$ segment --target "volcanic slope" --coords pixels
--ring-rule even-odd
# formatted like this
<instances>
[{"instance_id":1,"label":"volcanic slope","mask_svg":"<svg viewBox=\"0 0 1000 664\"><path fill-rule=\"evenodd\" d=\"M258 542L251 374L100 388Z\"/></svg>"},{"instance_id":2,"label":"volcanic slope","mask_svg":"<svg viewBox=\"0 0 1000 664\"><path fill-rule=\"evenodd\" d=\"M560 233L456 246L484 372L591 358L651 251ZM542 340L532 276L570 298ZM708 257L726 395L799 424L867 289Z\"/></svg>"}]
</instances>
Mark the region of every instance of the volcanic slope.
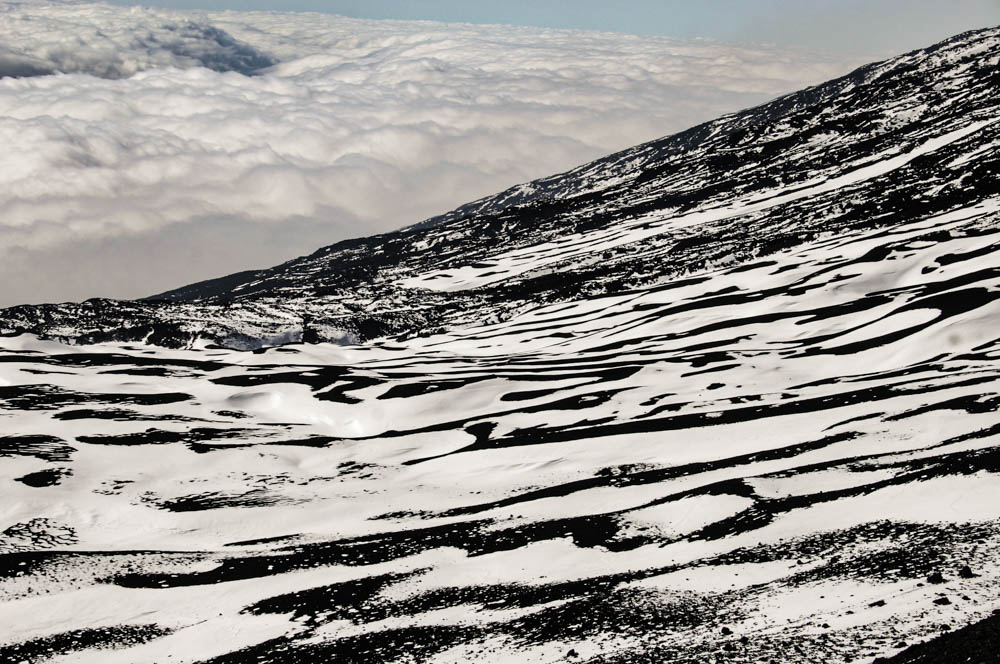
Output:
<instances>
[{"instance_id":1,"label":"volcanic slope","mask_svg":"<svg viewBox=\"0 0 1000 664\"><path fill-rule=\"evenodd\" d=\"M702 662L947 661L991 638L1000 599L1000 191L996 185L997 115L987 84L997 76L997 30L964 35L803 94L842 87L802 118L810 123L828 106L882 77L883 101L938 99L874 138L824 138L811 158L798 138L763 162L716 173L694 203L587 225L587 169L620 175L592 210L611 217L642 204L642 174L657 170L619 155L568 176L558 195L536 182L538 201L480 202L450 219L328 251L277 270L199 286L129 310L170 322L171 311L191 314L174 328L149 326L139 338L195 346L178 350L125 342L88 343L113 331L110 318L72 318L105 305L17 310L47 316L44 333L84 343L64 344L23 333L0 341L0 661L122 662ZM206 345L201 339L251 342L291 331L263 321L273 313L337 300L318 291L333 268L394 243L427 242L420 267L401 250L365 288L400 295L399 336L352 345L294 344L248 352ZM309 318L305 332L377 337L360 308L342 319ZM507 245L489 248L490 204L499 218L547 205L553 210L510 231ZM842 164L799 174L790 164L819 163L841 149ZM691 166L660 154L657 163L685 174ZM788 181L758 186L764 172ZM530 304L533 287L546 301Z\"/></svg>"},{"instance_id":2,"label":"volcanic slope","mask_svg":"<svg viewBox=\"0 0 1000 664\"><path fill-rule=\"evenodd\" d=\"M0 311L0 332L27 333L80 342L137 341L186 348L202 339L233 348L247 349L291 341L360 342L387 336L409 336L485 321L503 320L534 305L652 286L716 266L733 265L826 236L894 225L973 205L998 188L1000 117L1000 29L966 33L931 47L862 68L842 78L602 159L563 174L526 184L398 232L343 242L270 269L240 273L164 293L142 302L91 300L80 304L15 307Z\"/></svg>"},{"instance_id":3,"label":"volcanic slope","mask_svg":"<svg viewBox=\"0 0 1000 664\"><path fill-rule=\"evenodd\" d=\"M173 350L128 345L66 346L24 335L0 343L0 477L4 495L0 541L0 653L4 661L102 662L534 661L678 661L854 661L885 655L986 617L1000 606L1000 289L1000 200L989 199L976 206L884 228L841 233L734 268L709 270L662 286L541 306L504 321L397 343L286 346L261 352Z\"/></svg>"}]
</instances>

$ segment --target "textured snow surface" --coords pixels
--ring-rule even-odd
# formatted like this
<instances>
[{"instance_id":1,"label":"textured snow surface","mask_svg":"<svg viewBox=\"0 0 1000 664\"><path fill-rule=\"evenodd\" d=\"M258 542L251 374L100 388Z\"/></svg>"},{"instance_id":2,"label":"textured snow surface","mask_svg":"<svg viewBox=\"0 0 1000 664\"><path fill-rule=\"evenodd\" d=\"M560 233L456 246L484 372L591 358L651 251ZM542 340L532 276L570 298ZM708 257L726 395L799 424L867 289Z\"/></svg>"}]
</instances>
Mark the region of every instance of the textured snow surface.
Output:
<instances>
[{"instance_id":1,"label":"textured snow surface","mask_svg":"<svg viewBox=\"0 0 1000 664\"><path fill-rule=\"evenodd\" d=\"M728 202L726 206L673 217L665 217L661 214L641 217L610 229L575 235L555 242L538 245L504 254L492 255L490 264L464 267L446 272L434 272L401 281L403 287L439 290L461 290L475 288L579 257L647 240L667 233L757 212L807 198L839 190L894 171L922 155L935 151L1000 120L992 118L973 123L929 140L900 156L888 158L809 187L798 188L792 194L756 196L746 202Z\"/></svg>"},{"instance_id":2,"label":"textured snow surface","mask_svg":"<svg viewBox=\"0 0 1000 664\"><path fill-rule=\"evenodd\" d=\"M73 662L388 661L555 661L573 649L583 661L663 660L670 652L699 661L871 657L986 615L1000 604L1000 336L1000 274L996 267L1000 204L991 198L976 206L894 227L822 239L753 263L658 287L534 308L506 321L399 343L287 346L253 354L217 349L174 351L137 346L66 346L25 335L2 340L0 359L0 481L4 485L0 622L10 660Z\"/></svg>"},{"instance_id":3,"label":"textured snow surface","mask_svg":"<svg viewBox=\"0 0 1000 664\"><path fill-rule=\"evenodd\" d=\"M144 303L101 301L0 311L0 647L0 661L255 663L336 662L840 662L896 655L920 661L910 646L939 651L988 631L1000 606L1000 136L996 58L1000 32L988 29L859 70L850 76L484 199L404 231L334 245L272 269L195 284Z\"/></svg>"}]
</instances>

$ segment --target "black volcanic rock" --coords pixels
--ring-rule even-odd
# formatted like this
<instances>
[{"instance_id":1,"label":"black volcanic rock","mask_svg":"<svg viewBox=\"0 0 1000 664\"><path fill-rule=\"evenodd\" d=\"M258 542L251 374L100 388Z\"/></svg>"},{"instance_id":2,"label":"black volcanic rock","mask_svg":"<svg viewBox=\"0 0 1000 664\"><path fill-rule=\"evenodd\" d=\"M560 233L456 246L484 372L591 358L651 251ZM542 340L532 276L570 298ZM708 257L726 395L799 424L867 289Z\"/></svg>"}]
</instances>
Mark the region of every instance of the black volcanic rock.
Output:
<instances>
[{"instance_id":1,"label":"black volcanic rock","mask_svg":"<svg viewBox=\"0 0 1000 664\"><path fill-rule=\"evenodd\" d=\"M1000 650L1000 614L995 614L976 623L953 631L945 629L943 634L925 642L913 645L891 658L878 660L886 664L950 664L954 662L962 662L968 664L993 664L998 661L998 650Z\"/></svg>"}]
</instances>

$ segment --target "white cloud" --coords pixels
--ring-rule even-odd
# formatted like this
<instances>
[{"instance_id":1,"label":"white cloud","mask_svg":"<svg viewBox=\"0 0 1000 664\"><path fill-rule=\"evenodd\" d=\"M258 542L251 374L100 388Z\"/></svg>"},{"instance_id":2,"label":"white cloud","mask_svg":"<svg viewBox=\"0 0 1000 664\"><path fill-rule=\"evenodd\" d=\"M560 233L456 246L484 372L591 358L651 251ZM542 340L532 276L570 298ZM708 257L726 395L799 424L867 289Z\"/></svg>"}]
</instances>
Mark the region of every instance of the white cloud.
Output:
<instances>
[{"instance_id":1,"label":"white cloud","mask_svg":"<svg viewBox=\"0 0 1000 664\"><path fill-rule=\"evenodd\" d=\"M340 239L398 228L519 182L546 175L842 73L854 64L764 48L576 31L353 19L321 14L245 13L191 13L85 4L16 4L0 5L0 71L29 77L0 79L0 284L0 305L102 296L135 297L235 270L266 266ZM279 64L245 76L273 60Z\"/></svg>"},{"instance_id":2,"label":"white cloud","mask_svg":"<svg viewBox=\"0 0 1000 664\"><path fill-rule=\"evenodd\" d=\"M150 68L200 66L219 71L236 71L247 73L274 64L273 60L246 43L241 43L211 24L194 20L183 14L65 2L45 5L4 2L0 25L3 31L0 43L0 76L33 76L58 72L71 73L78 72L106 78L122 78Z\"/></svg>"}]
</instances>

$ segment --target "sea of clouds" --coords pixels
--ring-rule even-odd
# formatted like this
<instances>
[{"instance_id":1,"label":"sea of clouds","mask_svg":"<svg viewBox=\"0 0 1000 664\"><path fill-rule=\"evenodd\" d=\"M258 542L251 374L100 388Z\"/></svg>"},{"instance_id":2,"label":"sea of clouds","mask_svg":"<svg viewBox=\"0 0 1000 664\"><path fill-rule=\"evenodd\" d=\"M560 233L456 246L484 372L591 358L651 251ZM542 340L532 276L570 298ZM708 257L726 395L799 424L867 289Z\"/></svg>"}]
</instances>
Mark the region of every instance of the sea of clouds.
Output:
<instances>
[{"instance_id":1,"label":"sea of clouds","mask_svg":"<svg viewBox=\"0 0 1000 664\"><path fill-rule=\"evenodd\" d=\"M100 4L0 2L0 306L95 297L138 297L238 270L269 266L344 238L382 232L413 223L520 182L543 176L846 72L858 62L754 46L564 30L357 19L306 13L182 12Z\"/></svg>"}]
</instances>

